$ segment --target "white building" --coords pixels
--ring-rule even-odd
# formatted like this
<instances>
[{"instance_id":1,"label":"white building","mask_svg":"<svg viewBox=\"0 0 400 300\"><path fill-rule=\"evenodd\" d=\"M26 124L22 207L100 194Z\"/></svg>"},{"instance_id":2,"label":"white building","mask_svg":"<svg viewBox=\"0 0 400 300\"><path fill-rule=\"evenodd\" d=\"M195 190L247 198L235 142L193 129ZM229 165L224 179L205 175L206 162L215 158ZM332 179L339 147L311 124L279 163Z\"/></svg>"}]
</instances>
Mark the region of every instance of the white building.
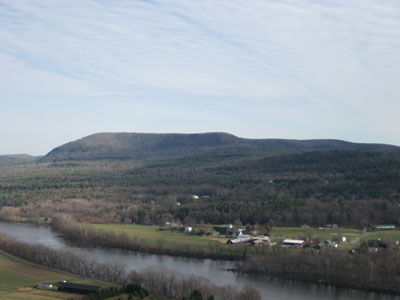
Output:
<instances>
[{"instance_id":1,"label":"white building","mask_svg":"<svg viewBox=\"0 0 400 300\"><path fill-rule=\"evenodd\" d=\"M282 242L286 245L295 246L300 246L306 243L305 242L304 240L296 240L290 239L286 239Z\"/></svg>"}]
</instances>

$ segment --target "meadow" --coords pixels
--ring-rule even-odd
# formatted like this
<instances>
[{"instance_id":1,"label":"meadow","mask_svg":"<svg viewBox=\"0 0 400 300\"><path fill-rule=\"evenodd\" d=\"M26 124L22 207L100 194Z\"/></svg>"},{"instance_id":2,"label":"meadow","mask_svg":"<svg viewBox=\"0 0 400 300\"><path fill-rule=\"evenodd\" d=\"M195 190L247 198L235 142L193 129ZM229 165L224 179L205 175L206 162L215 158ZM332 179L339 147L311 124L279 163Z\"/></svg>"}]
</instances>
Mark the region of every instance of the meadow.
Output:
<instances>
[{"instance_id":1,"label":"meadow","mask_svg":"<svg viewBox=\"0 0 400 300\"><path fill-rule=\"evenodd\" d=\"M185 232L173 230L160 230L160 226L154 226L130 224L93 224L94 227L98 229L118 231L119 232L123 232L133 239L143 240L154 247L158 247L162 244L163 247L176 247L177 244L184 246L194 247L198 249L206 250L211 246L225 244L228 239L229 238L213 236L202 237L198 235L185 233Z\"/></svg>"}]
</instances>

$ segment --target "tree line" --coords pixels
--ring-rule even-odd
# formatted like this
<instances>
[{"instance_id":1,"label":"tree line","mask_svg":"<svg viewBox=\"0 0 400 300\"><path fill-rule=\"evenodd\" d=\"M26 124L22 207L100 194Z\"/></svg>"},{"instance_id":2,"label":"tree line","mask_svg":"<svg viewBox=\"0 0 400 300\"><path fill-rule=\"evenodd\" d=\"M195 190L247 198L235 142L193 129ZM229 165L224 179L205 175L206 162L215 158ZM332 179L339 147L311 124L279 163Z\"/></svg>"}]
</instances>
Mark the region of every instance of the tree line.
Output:
<instances>
[{"instance_id":1,"label":"tree line","mask_svg":"<svg viewBox=\"0 0 400 300\"><path fill-rule=\"evenodd\" d=\"M87 223L77 222L72 216L63 214L58 214L52 217L51 227L62 234L64 238L71 240L77 240L83 242L87 242L94 246L99 246L124 249L159 254L188 257L237 260L245 258L249 249L248 245L239 245L236 247L231 247L216 241L210 241L208 248L201 248L187 244L182 244L178 242L173 245L165 246L165 243L161 239L154 245L143 239L137 238L131 238L126 232L113 230L97 229L92 225ZM254 251L259 250L263 249L254 249Z\"/></svg>"},{"instance_id":2,"label":"tree line","mask_svg":"<svg viewBox=\"0 0 400 300\"><path fill-rule=\"evenodd\" d=\"M381 249L375 253L368 253L368 251L363 251L350 254L346 251L334 249L324 249L324 251L298 250L275 248L268 255L248 257L245 262L237 262L235 270L239 272L265 274L286 279L293 279L359 289L396 294L400 294L400 258L399 253L391 248L385 249Z\"/></svg>"}]
</instances>

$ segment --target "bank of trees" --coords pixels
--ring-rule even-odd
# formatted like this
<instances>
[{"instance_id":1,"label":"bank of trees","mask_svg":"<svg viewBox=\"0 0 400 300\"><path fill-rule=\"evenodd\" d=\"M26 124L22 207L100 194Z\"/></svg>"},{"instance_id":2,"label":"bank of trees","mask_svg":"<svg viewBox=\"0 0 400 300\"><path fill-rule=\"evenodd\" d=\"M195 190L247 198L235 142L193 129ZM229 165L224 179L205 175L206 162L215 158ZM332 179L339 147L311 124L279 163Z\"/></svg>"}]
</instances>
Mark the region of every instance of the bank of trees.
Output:
<instances>
[{"instance_id":1,"label":"bank of trees","mask_svg":"<svg viewBox=\"0 0 400 300\"><path fill-rule=\"evenodd\" d=\"M190 299L194 291L198 291L202 298L199 299L232 300L261 300L260 294L253 288L249 286L245 286L242 290L238 290L230 286L218 287L212 284L208 279L196 276L186 276L170 270L159 269L155 266L141 271L137 271L127 272L124 266L116 264L104 264L95 262L93 259L76 255L63 250L56 250L37 244L33 245L18 241L4 233L0 233L0 250L4 251L22 259L46 266L63 270L85 277L111 282L124 287L122 290L114 289L103 292L105 294L93 295L93 299L102 299L101 297L107 294L111 293L115 294L121 291L134 294L135 293L146 295L147 291L154 295L180 300L184 298Z\"/></svg>"},{"instance_id":2,"label":"bank of trees","mask_svg":"<svg viewBox=\"0 0 400 300\"><path fill-rule=\"evenodd\" d=\"M267 274L273 276L288 279L293 279L334 285L383 292L400 294L400 257L398 252L390 248L386 249L381 249L375 253L368 253L367 249L363 251L350 254L345 251L333 249L324 249L327 251L299 250L276 248L267 255L263 256L254 256L250 257L244 262L237 262L237 271L243 272Z\"/></svg>"},{"instance_id":3,"label":"bank of trees","mask_svg":"<svg viewBox=\"0 0 400 300\"><path fill-rule=\"evenodd\" d=\"M126 283L127 273L124 266L116 264L104 264L98 263L91 259L73 254L67 251L52 249L39 244L33 245L21 242L3 233L0 233L0 249L17 257L46 266L64 270L85 277L93 278L119 284L123 284Z\"/></svg>"}]
</instances>

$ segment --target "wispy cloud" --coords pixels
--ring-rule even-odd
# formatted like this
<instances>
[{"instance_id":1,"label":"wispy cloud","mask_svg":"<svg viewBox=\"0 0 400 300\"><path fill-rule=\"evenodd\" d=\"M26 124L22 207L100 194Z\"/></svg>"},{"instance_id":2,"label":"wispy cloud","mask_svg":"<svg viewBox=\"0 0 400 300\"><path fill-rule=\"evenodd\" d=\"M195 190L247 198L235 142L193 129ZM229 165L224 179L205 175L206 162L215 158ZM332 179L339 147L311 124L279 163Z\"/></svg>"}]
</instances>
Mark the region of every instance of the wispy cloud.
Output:
<instances>
[{"instance_id":1,"label":"wispy cloud","mask_svg":"<svg viewBox=\"0 0 400 300\"><path fill-rule=\"evenodd\" d=\"M202 103L216 110L226 108L227 114L239 110L253 116L253 124L247 125L244 121L230 131L259 136L274 134L264 128L276 127L277 134L283 131L267 120L272 114L274 121L296 118L287 124L294 124L287 132L295 132L302 137L324 136L363 140L382 137L381 141L400 143L395 131L400 132L396 112L400 111L400 88L398 84L400 73L400 7L399 1L349 0L325 1L320 0L244 1L235 0L211 1L98 1L0 0L0 68L1 92L13 98L34 93L44 98L54 97L57 93L76 99L79 95L92 99L110 98L139 99L153 105L164 105L173 99L185 101L187 111ZM341 126L335 127L339 122L348 127L355 124L365 127L351 136ZM253 133L258 126L261 131Z\"/></svg>"}]
</instances>

